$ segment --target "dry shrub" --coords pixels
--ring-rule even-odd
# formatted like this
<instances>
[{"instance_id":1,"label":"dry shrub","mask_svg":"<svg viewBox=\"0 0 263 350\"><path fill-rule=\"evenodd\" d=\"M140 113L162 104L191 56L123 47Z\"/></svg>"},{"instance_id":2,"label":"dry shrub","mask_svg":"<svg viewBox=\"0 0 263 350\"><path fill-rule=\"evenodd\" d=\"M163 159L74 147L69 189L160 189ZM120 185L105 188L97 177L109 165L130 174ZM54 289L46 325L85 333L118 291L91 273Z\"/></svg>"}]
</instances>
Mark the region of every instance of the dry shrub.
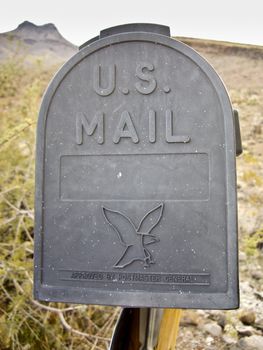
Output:
<instances>
[{"instance_id":1,"label":"dry shrub","mask_svg":"<svg viewBox=\"0 0 263 350\"><path fill-rule=\"evenodd\" d=\"M46 70L39 63L34 66L24 66L22 61L13 59L1 64L0 69L0 118L1 122L0 145L0 268L0 349L30 350L53 349L107 349L112 329L119 312L119 308L71 305L67 305L60 303L38 303L32 299L33 251L34 226L33 217L34 177L35 131L36 121L41 97L56 67Z\"/></svg>"}]
</instances>

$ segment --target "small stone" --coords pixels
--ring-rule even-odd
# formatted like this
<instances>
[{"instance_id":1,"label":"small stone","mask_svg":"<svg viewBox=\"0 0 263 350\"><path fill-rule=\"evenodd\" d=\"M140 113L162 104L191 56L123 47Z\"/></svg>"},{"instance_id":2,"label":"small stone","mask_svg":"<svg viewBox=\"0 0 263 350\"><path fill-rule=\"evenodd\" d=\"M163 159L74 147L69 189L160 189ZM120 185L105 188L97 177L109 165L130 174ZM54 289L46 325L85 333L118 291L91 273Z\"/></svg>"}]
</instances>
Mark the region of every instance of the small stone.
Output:
<instances>
[{"instance_id":1,"label":"small stone","mask_svg":"<svg viewBox=\"0 0 263 350\"><path fill-rule=\"evenodd\" d=\"M251 287L249 282L247 281L243 282L240 282L240 289L241 293L249 295L249 294L253 293L253 288Z\"/></svg>"},{"instance_id":2,"label":"small stone","mask_svg":"<svg viewBox=\"0 0 263 350\"><path fill-rule=\"evenodd\" d=\"M262 350L263 348L263 337L258 335L251 335L253 336L241 338L238 343L238 345L241 349L248 350Z\"/></svg>"},{"instance_id":3,"label":"small stone","mask_svg":"<svg viewBox=\"0 0 263 350\"><path fill-rule=\"evenodd\" d=\"M254 328L258 330L263 332L263 319L258 319L260 320L257 320L253 326Z\"/></svg>"},{"instance_id":4,"label":"small stone","mask_svg":"<svg viewBox=\"0 0 263 350\"><path fill-rule=\"evenodd\" d=\"M195 310L196 314L200 316L205 317L207 314L207 312L203 310Z\"/></svg>"},{"instance_id":5,"label":"small stone","mask_svg":"<svg viewBox=\"0 0 263 350\"><path fill-rule=\"evenodd\" d=\"M244 265L240 264L239 267L240 272L244 273L248 271L248 269L247 265Z\"/></svg>"},{"instance_id":6,"label":"small stone","mask_svg":"<svg viewBox=\"0 0 263 350\"><path fill-rule=\"evenodd\" d=\"M215 337L217 337L221 336L222 332L222 329L218 324L214 323L208 323L203 326L203 327L206 332Z\"/></svg>"},{"instance_id":7,"label":"small stone","mask_svg":"<svg viewBox=\"0 0 263 350\"><path fill-rule=\"evenodd\" d=\"M262 240L258 242L257 243L256 248L259 250L263 251L263 240Z\"/></svg>"},{"instance_id":8,"label":"small stone","mask_svg":"<svg viewBox=\"0 0 263 350\"><path fill-rule=\"evenodd\" d=\"M209 336L206 338L206 341L207 345L211 345L212 344L214 340L213 337Z\"/></svg>"},{"instance_id":9,"label":"small stone","mask_svg":"<svg viewBox=\"0 0 263 350\"><path fill-rule=\"evenodd\" d=\"M236 326L236 328L238 335L242 337L249 336L253 335L254 333L253 327L249 326L244 326L240 325L242 326Z\"/></svg>"},{"instance_id":10,"label":"small stone","mask_svg":"<svg viewBox=\"0 0 263 350\"><path fill-rule=\"evenodd\" d=\"M255 323L255 321L256 317L254 312L249 310L244 310L246 311L243 311L239 317L240 321L245 325L251 325Z\"/></svg>"},{"instance_id":11,"label":"small stone","mask_svg":"<svg viewBox=\"0 0 263 350\"><path fill-rule=\"evenodd\" d=\"M223 312L219 311L211 311L210 315L208 317L216 322L217 322L217 324L223 328L225 327L226 323L226 316Z\"/></svg>"},{"instance_id":12,"label":"small stone","mask_svg":"<svg viewBox=\"0 0 263 350\"><path fill-rule=\"evenodd\" d=\"M236 339L232 337L227 335L223 335L222 338L224 342L228 345L231 345L236 344Z\"/></svg>"},{"instance_id":13,"label":"small stone","mask_svg":"<svg viewBox=\"0 0 263 350\"><path fill-rule=\"evenodd\" d=\"M257 291L255 292L254 293L254 294L258 300L263 301L263 292L259 292Z\"/></svg>"},{"instance_id":14,"label":"small stone","mask_svg":"<svg viewBox=\"0 0 263 350\"><path fill-rule=\"evenodd\" d=\"M262 130L261 125L255 125L253 129L253 133L256 134L260 135L262 132Z\"/></svg>"},{"instance_id":15,"label":"small stone","mask_svg":"<svg viewBox=\"0 0 263 350\"><path fill-rule=\"evenodd\" d=\"M229 350L240 350L242 349L238 346L236 345L238 344L235 344L231 345L227 348L229 348Z\"/></svg>"},{"instance_id":16,"label":"small stone","mask_svg":"<svg viewBox=\"0 0 263 350\"><path fill-rule=\"evenodd\" d=\"M263 278L263 272L256 270L254 271L252 271L251 274L252 278L256 279L254 280L259 280Z\"/></svg>"},{"instance_id":17,"label":"small stone","mask_svg":"<svg viewBox=\"0 0 263 350\"><path fill-rule=\"evenodd\" d=\"M246 261L247 258L246 253L245 253L241 251L239 253L239 261L243 261L241 262Z\"/></svg>"},{"instance_id":18,"label":"small stone","mask_svg":"<svg viewBox=\"0 0 263 350\"><path fill-rule=\"evenodd\" d=\"M192 311L184 311L184 313L182 315L180 322L180 326L197 326L199 323L198 316L196 312Z\"/></svg>"}]
</instances>

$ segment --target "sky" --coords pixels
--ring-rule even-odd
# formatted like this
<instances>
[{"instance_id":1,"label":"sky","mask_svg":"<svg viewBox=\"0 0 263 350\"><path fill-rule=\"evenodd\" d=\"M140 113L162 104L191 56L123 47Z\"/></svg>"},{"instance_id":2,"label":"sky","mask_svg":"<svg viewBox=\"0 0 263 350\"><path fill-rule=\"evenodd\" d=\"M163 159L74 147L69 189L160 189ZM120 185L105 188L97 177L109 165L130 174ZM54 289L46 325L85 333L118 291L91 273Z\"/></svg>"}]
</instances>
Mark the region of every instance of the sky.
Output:
<instances>
[{"instance_id":1,"label":"sky","mask_svg":"<svg viewBox=\"0 0 263 350\"><path fill-rule=\"evenodd\" d=\"M220 40L243 43L263 45L263 0L150 0L79 0L70 1L64 0L0 0L1 9L0 14L0 33L15 29L19 23L27 20L38 25L52 22L66 39L77 45L80 45L91 38L99 34L100 30L119 24L144 22L145 23L156 23L170 26L172 35Z\"/></svg>"}]
</instances>

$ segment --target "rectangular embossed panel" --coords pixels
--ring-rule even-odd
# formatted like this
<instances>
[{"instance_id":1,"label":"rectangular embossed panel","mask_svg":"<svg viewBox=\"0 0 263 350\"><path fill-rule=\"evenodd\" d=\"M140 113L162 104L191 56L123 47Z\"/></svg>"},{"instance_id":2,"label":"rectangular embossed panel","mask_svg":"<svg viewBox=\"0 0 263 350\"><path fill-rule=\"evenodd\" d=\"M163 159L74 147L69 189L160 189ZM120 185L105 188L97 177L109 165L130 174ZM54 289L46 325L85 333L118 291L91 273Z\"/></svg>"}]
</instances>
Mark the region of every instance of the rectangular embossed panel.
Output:
<instances>
[{"instance_id":1,"label":"rectangular embossed panel","mask_svg":"<svg viewBox=\"0 0 263 350\"><path fill-rule=\"evenodd\" d=\"M210 308L219 309L236 308L238 304L235 150L232 108L225 87L210 65L190 48L166 36L155 33L140 32L105 35L101 39L90 42L65 64L50 84L43 101L38 124L36 180L35 273L35 298L42 300L141 307Z\"/></svg>"},{"instance_id":2,"label":"rectangular embossed panel","mask_svg":"<svg viewBox=\"0 0 263 350\"><path fill-rule=\"evenodd\" d=\"M61 200L173 200L207 200L209 195L209 179L208 154L137 154L130 155L70 156L65 156L61 158L60 193ZM104 181L105 174L107 174L107 181ZM155 183L159 183L158 187ZM175 170L175 163L177 166Z\"/></svg>"}]
</instances>

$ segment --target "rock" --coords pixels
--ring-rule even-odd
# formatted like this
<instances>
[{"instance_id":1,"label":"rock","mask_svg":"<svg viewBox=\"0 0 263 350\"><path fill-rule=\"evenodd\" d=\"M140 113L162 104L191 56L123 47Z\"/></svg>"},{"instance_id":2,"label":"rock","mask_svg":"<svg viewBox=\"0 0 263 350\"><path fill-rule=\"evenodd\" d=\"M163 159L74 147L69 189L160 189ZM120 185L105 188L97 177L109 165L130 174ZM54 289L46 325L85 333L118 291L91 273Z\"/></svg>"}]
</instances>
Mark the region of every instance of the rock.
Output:
<instances>
[{"instance_id":1,"label":"rock","mask_svg":"<svg viewBox=\"0 0 263 350\"><path fill-rule=\"evenodd\" d=\"M244 311L243 311L239 317L240 321L245 325L251 325L255 323L255 321L256 317L254 312L250 310L246 310Z\"/></svg>"},{"instance_id":2,"label":"rock","mask_svg":"<svg viewBox=\"0 0 263 350\"><path fill-rule=\"evenodd\" d=\"M259 280L263 278L263 272L262 272L258 270L253 270L255 271L251 271L251 274L252 278L256 279L254 280Z\"/></svg>"},{"instance_id":3,"label":"rock","mask_svg":"<svg viewBox=\"0 0 263 350\"><path fill-rule=\"evenodd\" d=\"M240 325L242 326L237 326L235 327L239 336L243 337L247 336L250 336L254 334L254 330L253 327L249 326L244 326Z\"/></svg>"},{"instance_id":4,"label":"rock","mask_svg":"<svg viewBox=\"0 0 263 350\"><path fill-rule=\"evenodd\" d=\"M206 338L206 341L207 345L211 345L212 344L214 340L213 337L209 336Z\"/></svg>"},{"instance_id":5,"label":"rock","mask_svg":"<svg viewBox=\"0 0 263 350\"><path fill-rule=\"evenodd\" d=\"M261 125L255 125L252 132L254 133L252 134L256 134L261 135L262 131Z\"/></svg>"},{"instance_id":6,"label":"rock","mask_svg":"<svg viewBox=\"0 0 263 350\"><path fill-rule=\"evenodd\" d=\"M239 266L239 271L242 273L244 273L248 271L248 268L246 264L243 264L242 266L241 262Z\"/></svg>"},{"instance_id":7,"label":"rock","mask_svg":"<svg viewBox=\"0 0 263 350\"><path fill-rule=\"evenodd\" d=\"M238 343L238 345L241 349L248 350L262 350L263 348L263 337L258 335L251 335L253 336L241 338Z\"/></svg>"},{"instance_id":8,"label":"rock","mask_svg":"<svg viewBox=\"0 0 263 350\"><path fill-rule=\"evenodd\" d=\"M198 316L196 312L192 311L184 311L181 318L180 322L180 326L197 326L199 323Z\"/></svg>"},{"instance_id":9,"label":"rock","mask_svg":"<svg viewBox=\"0 0 263 350\"><path fill-rule=\"evenodd\" d=\"M204 325L203 328L206 332L215 337L217 337L221 336L222 332L222 328L217 324L215 323L208 323Z\"/></svg>"},{"instance_id":10,"label":"rock","mask_svg":"<svg viewBox=\"0 0 263 350\"><path fill-rule=\"evenodd\" d=\"M239 225L240 229L248 235L250 236L254 234L257 230L257 226L255 220L249 217L243 217L239 216ZM246 187L246 192L248 192L247 188ZM247 193L246 193L247 195L249 194Z\"/></svg>"},{"instance_id":11,"label":"rock","mask_svg":"<svg viewBox=\"0 0 263 350\"><path fill-rule=\"evenodd\" d=\"M258 320L257 320L253 326L254 328L263 332L263 318Z\"/></svg>"},{"instance_id":12,"label":"rock","mask_svg":"<svg viewBox=\"0 0 263 350\"><path fill-rule=\"evenodd\" d=\"M226 323L226 316L223 312L219 311L211 311L210 316L209 314L209 318L217 322L217 324L223 328L225 327Z\"/></svg>"},{"instance_id":13,"label":"rock","mask_svg":"<svg viewBox=\"0 0 263 350\"><path fill-rule=\"evenodd\" d=\"M232 345L237 343L235 342L237 342L235 338L232 337L227 335L223 335L222 338L224 342L228 345Z\"/></svg>"},{"instance_id":14,"label":"rock","mask_svg":"<svg viewBox=\"0 0 263 350\"><path fill-rule=\"evenodd\" d=\"M240 282L240 288L241 292L245 294L249 294L253 293L253 289L250 285L249 281L243 281L245 282Z\"/></svg>"},{"instance_id":15,"label":"rock","mask_svg":"<svg viewBox=\"0 0 263 350\"><path fill-rule=\"evenodd\" d=\"M258 242L257 243L256 248L259 250L263 251L263 240L262 240Z\"/></svg>"},{"instance_id":16,"label":"rock","mask_svg":"<svg viewBox=\"0 0 263 350\"><path fill-rule=\"evenodd\" d=\"M241 262L242 260L242 262L247 260L247 257L245 252L240 251L239 254L239 261Z\"/></svg>"},{"instance_id":17,"label":"rock","mask_svg":"<svg viewBox=\"0 0 263 350\"><path fill-rule=\"evenodd\" d=\"M205 317L207 314L207 312L203 310L195 310L196 314L198 314L200 316Z\"/></svg>"},{"instance_id":18,"label":"rock","mask_svg":"<svg viewBox=\"0 0 263 350\"><path fill-rule=\"evenodd\" d=\"M255 292L254 293L254 294L258 300L263 301L263 291L262 293L257 291Z\"/></svg>"}]
</instances>

